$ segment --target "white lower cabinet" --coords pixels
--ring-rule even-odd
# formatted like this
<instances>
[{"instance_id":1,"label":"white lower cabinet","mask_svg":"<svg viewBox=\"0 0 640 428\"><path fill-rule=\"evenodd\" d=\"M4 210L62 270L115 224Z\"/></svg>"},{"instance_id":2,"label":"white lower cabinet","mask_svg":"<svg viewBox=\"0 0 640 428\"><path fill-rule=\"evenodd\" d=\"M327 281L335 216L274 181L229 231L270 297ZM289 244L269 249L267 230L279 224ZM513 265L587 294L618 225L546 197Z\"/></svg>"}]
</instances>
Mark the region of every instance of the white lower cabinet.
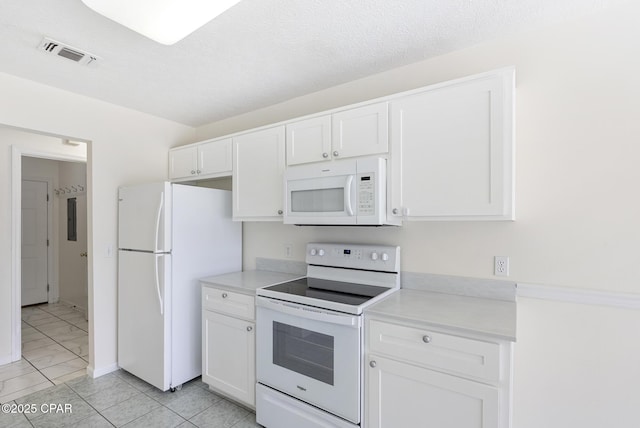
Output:
<instances>
[{"instance_id":1,"label":"white lower cabinet","mask_svg":"<svg viewBox=\"0 0 640 428\"><path fill-rule=\"evenodd\" d=\"M367 361L368 395L367 418L369 428L415 427L452 428L494 428L499 426L498 388L390 359L371 353Z\"/></svg>"},{"instance_id":2,"label":"white lower cabinet","mask_svg":"<svg viewBox=\"0 0 640 428\"><path fill-rule=\"evenodd\" d=\"M229 397L250 407L255 408L255 322L253 297L220 289L208 287L203 287L202 291L203 299L202 324L203 347L202 352L202 381L207 384L214 390L221 392ZM227 314L237 315L245 313L245 307L250 307L250 314L251 320L239 318ZM216 313L212 308L221 311ZM247 306L249 299L252 303Z\"/></svg>"},{"instance_id":3,"label":"white lower cabinet","mask_svg":"<svg viewBox=\"0 0 640 428\"><path fill-rule=\"evenodd\" d=\"M366 323L367 352L365 358L365 428L417 427L428 428L505 428L510 427L511 344L507 342L473 339L408 325L369 319Z\"/></svg>"}]
</instances>

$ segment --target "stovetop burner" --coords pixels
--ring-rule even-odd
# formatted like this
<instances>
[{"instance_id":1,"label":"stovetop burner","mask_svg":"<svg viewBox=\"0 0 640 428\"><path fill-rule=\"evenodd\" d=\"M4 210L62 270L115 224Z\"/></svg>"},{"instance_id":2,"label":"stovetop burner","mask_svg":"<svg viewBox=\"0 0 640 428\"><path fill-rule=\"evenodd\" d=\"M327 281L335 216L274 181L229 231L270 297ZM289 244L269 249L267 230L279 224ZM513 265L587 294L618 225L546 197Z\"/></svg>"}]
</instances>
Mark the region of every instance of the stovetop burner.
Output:
<instances>
[{"instance_id":1,"label":"stovetop burner","mask_svg":"<svg viewBox=\"0 0 640 428\"><path fill-rule=\"evenodd\" d=\"M357 306L362 304L374 297L385 292L388 288L337 281L307 277L271 286L265 287L266 290L282 293L289 295L303 296L311 298Z\"/></svg>"},{"instance_id":2,"label":"stovetop burner","mask_svg":"<svg viewBox=\"0 0 640 428\"><path fill-rule=\"evenodd\" d=\"M400 248L392 246L345 244L311 243L307 245L307 277L284 283L257 289L258 296L353 314L361 314L364 307L377 301L399 288Z\"/></svg>"}]
</instances>

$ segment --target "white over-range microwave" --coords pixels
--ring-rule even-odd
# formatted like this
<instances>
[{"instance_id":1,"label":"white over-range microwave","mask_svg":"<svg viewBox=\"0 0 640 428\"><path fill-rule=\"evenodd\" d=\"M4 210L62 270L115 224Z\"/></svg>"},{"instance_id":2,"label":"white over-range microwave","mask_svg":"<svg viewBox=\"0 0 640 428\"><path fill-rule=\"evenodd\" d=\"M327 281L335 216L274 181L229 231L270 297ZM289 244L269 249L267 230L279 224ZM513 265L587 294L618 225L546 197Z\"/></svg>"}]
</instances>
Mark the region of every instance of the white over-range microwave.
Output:
<instances>
[{"instance_id":1,"label":"white over-range microwave","mask_svg":"<svg viewBox=\"0 0 640 428\"><path fill-rule=\"evenodd\" d=\"M285 172L285 202L284 223L302 225L356 225L379 226L388 224L386 212L386 159L379 157L367 157L369 158L345 159L335 161L294 166L288 168Z\"/></svg>"}]
</instances>

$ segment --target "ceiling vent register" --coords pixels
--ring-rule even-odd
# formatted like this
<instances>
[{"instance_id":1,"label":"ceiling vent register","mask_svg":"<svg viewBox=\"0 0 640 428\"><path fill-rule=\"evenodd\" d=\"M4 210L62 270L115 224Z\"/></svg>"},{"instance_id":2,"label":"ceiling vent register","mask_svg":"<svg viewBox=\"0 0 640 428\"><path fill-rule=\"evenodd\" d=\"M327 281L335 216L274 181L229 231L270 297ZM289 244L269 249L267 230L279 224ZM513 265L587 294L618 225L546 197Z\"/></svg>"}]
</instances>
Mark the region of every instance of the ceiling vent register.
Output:
<instances>
[{"instance_id":1,"label":"ceiling vent register","mask_svg":"<svg viewBox=\"0 0 640 428\"><path fill-rule=\"evenodd\" d=\"M39 49L51 54L59 56L83 65L89 65L95 63L100 58L96 55L90 53L46 37L45 37L39 45Z\"/></svg>"}]
</instances>

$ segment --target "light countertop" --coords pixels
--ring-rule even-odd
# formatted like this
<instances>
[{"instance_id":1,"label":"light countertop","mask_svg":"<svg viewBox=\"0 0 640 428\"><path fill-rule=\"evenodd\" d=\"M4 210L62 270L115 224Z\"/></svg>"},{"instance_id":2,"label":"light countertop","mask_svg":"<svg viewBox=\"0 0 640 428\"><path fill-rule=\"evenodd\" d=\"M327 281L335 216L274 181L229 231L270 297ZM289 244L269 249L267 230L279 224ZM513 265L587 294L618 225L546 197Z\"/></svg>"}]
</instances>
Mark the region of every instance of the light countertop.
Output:
<instances>
[{"instance_id":1,"label":"light countertop","mask_svg":"<svg viewBox=\"0 0 640 428\"><path fill-rule=\"evenodd\" d=\"M224 289L249 295L255 295L256 289L265 286L277 284L297 279L303 277L304 275L286 273L262 270L251 270L247 271L237 272L215 276L200 279L202 286L218 288Z\"/></svg>"},{"instance_id":2,"label":"light countertop","mask_svg":"<svg viewBox=\"0 0 640 428\"><path fill-rule=\"evenodd\" d=\"M409 322L426 327L439 327L444 329L488 336L498 339L512 341L516 341L516 302L473 297L417 290L401 289L385 299L365 309L365 315L375 315Z\"/></svg>"}]
</instances>

